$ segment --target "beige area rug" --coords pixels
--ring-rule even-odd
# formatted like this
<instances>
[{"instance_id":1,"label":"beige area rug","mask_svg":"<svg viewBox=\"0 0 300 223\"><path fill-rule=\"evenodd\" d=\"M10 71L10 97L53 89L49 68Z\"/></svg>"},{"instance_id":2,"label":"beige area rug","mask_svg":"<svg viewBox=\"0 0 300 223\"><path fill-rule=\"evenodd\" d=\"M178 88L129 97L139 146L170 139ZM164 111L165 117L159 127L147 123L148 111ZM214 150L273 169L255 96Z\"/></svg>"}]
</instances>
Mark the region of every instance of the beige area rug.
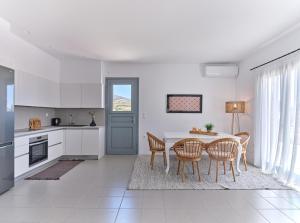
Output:
<instances>
[{"instance_id":1,"label":"beige area rug","mask_svg":"<svg viewBox=\"0 0 300 223\"><path fill-rule=\"evenodd\" d=\"M241 176L236 176L236 182L233 181L231 171L229 171L229 166L227 163L227 174L224 175L223 168L220 164L218 184L215 181L216 167L214 161L212 164L212 168L211 175L207 175L209 163L208 157L204 156L202 160L199 163L201 178L201 183L197 179L197 174L193 175L191 164L186 165L185 171L186 175L185 183L183 183L180 176L176 175L177 167L177 161L175 156L170 156L170 170L167 175L164 168L162 156L156 156L155 159L154 170L151 170L149 164L150 160L150 156L146 155L142 155L137 157L129 184L128 189L198 189L202 190L219 189L289 189L273 178L272 176L264 174L256 167L248 165L248 172L244 171L244 166L239 166L242 171Z\"/></svg>"}]
</instances>

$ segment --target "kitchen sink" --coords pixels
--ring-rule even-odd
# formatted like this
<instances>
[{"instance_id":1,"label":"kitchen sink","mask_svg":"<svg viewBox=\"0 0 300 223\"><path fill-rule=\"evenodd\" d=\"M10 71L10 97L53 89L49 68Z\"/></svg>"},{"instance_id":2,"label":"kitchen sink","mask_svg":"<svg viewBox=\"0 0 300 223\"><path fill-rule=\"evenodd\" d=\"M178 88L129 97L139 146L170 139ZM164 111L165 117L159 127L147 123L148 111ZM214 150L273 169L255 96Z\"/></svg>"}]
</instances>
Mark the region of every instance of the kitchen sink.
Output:
<instances>
[{"instance_id":1,"label":"kitchen sink","mask_svg":"<svg viewBox=\"0 0 300 223\"><path fill-rule=\"evenodd\" d=\"M84 127L89 125L58 125L61 127Z\"/></svg>"}]
</instances>

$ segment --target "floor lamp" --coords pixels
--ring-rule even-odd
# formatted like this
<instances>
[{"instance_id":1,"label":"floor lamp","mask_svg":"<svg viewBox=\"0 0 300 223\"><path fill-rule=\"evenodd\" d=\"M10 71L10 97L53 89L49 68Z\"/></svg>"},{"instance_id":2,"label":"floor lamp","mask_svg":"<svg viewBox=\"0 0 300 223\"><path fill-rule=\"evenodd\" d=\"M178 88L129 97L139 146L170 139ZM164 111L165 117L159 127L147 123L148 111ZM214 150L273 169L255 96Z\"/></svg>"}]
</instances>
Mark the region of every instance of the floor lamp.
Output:
<instances>
[{"instance_id":1,"label":"floor lamp","mask_svg":"<svg viewBox=\"0 0 300 223\"><path fill-rule=\"evenodd\" d=\"M232 118L231 133L234 134L234 130L235 124L237 125L237 129L239 133L240 131L239 114L240 113L245 113L245 102L243 101L230 101L225 103L225 107L226 113L232 113Z\"/></svg>"}]
</instances>

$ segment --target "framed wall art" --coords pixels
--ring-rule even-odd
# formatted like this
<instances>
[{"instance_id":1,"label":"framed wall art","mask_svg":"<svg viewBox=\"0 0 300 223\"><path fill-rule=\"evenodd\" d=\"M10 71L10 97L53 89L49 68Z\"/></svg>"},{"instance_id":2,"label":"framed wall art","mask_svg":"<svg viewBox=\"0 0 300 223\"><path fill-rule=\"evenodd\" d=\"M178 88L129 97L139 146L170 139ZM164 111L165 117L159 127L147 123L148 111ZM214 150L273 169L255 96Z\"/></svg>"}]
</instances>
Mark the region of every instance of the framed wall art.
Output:
<instances>
[{"instance_id":1,"label":"framed wall art","mask_svg":"<svg viewBox=\"0 0 300 223\"><path fill-rule=\"evenodd\" d=\"M167 113L202 113L202 95L198 94L168 94L167 97Z\"/></svg>"}]
</instances>

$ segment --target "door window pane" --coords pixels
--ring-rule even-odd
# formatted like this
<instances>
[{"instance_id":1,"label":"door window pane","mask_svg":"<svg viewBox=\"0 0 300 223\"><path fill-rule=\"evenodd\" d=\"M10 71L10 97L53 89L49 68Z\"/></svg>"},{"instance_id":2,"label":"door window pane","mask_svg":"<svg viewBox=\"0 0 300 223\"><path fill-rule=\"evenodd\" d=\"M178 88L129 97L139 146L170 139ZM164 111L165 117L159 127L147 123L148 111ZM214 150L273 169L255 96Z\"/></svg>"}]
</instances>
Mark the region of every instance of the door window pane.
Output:
<instances>
[{"instance_id":1,"label":"door window pane","mask_svg":"<svg viewBox=\"0 0 300 223\"><path fill-rule=\"evenodd\" d=\"M131 107L131 85L113 85L113 97L112 110L114 111L125 112L129 112L132 110Z\"/></svg>"}]
</instances>

